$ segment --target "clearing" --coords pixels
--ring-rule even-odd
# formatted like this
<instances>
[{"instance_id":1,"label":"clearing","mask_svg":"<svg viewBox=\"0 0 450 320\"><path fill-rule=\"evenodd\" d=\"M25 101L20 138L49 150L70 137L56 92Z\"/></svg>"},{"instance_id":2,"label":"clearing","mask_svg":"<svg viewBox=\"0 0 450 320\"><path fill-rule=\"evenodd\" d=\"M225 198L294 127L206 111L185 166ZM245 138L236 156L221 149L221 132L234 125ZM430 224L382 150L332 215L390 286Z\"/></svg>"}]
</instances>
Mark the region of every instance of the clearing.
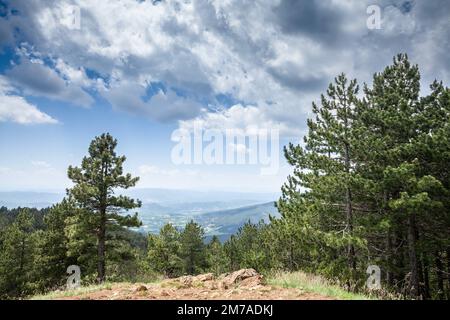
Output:
<instances>
[{"instance_id":1,"label":"clearing","mask_svg":"<svg viewBox=\"0 0 450 320\"><path fill-rule=\"evenodd\" d=\"M368 299L369 297L350 293L338 287L330 285L322 278L305 274L300 272L292 273L281 273L267 280L253 269L243 269L232 273L223 274L217 277L211 273L194 276L185 276L153 283L108 283L100 285L89 286L70 291L55 291L45 295L32 297L32 299L87 300L221 300L321 300L344 299Z\"/></svg>"}]
</instances>

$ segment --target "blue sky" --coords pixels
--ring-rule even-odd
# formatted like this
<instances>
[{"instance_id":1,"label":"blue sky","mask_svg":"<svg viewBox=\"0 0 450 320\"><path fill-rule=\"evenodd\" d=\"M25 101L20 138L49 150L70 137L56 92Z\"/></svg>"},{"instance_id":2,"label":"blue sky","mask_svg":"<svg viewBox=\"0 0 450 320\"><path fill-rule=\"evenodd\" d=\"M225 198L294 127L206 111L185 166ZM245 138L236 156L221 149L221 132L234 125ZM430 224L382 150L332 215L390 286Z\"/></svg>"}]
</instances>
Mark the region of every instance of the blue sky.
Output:
<instances>
[{"instance_id":1,"label":"blue sky","mask_svg":"<svg viewBox=\"0 0 450 320\"><path fill-rule=\"evenodd\" d=\"M423 90L436 78L449 83L449 1L287 1L157 1L53 1L17 0L0 2L0 190L61 190L69 185L66 175L66 166L79 164L92 138L104 132L109 132L119 140L118 152L127 155L126 170L141 177L140 187L249 191L278 191L290 171L279 151L280 169L273 175L260 175L261 165L175 165L171 160L171 151L176 143L170 139L174 130L190 128L198 121L206 128L221 131L232 128L246 134L257 128L279 130L281 137L279 150L289 141L299 141L305 132L305 121L309 114L311 102L317 99L337 73L344 72L362 82L370 82L371 75L389 64L394 54L405 51L421 69ZM381 11L381 29L372 30L367 27L367 6L377 4Z\"/></svg>"}]
</instances>

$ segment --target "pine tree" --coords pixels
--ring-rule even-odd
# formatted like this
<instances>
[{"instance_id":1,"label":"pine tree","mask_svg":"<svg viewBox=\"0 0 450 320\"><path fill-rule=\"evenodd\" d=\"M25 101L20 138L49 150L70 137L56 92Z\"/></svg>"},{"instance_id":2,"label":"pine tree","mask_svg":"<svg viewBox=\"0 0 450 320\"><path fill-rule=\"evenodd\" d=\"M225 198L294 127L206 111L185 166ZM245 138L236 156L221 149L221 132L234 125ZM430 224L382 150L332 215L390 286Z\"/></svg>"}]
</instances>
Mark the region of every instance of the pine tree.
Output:
<instances>
[{"instance_id":1,"label":"pine tree","mask_svg":"<svg viewBox=\"0 0 450 320\"><path fill-rule=\"evenodd\" d=\"M148 234L148 252L147 254L148 262L151 268L156 271L162 273L167 277L172 277L181 276L183 269L183 261L180 256L180 249L181 245L180 240L180 232L171 224L165 224L160 230L159 235Z\"/></svg>"},{"instance_id":2,"label":"pine tree","mask_svg":"<svg viewBox=\"0 0 450 320\"><path fill-rule=\"evenodd\" d=\"M230 239L225 242L224 249L230 263L231 269L235 270L243 268L252 268L260 272L269 271L277 265L274 261L275 256L273 253L273 239L269 227L262 221L256 224L252 223L249 221L242 225L238 230Z\"/></svg>"},{"instance_id":3,"label":"pine tree","mask_svg":"<svg viewBox=\"0 0 450 320\"><path fill-rule=\"evenodd\" d=\"M445 267L445 256L449 257L450 240L448 236L450 232L450 196L450 174L448 166L450 162L450 120L450 89L444 86L442 82L434 81L430 87L431 93L421 100L421 112L417 118L417 125L421 132L415 143L415 151L420 167L421 174L431 176L439 182L439 191L428 190L427 195L434 200L435 205L433 209L423 215L420 227L422 236L419 242L423 267L423 294L425 298L434 297L441 299L445 299L445 291L450 298L450 277L447 283L447 291L444 284Z\"/></svg>"},{"instance_id":4,"label":"pine tree","mask_svg":"<svg viewBox=\"0 0 450 320\"><path fill-rule=\"evenodd\" d=\"M92 217L88 217L85 215L78 217L96 234L97 240L97 282L104 282L106 274L106 241L107 231L113 226L130 227L141 225L136 215L132 216L128 215L126 216L119 214L122 209L128 210L141 206L140 202L125 196L118 196L114 195L114 190L118 188L125 189L135 186L139 178L134 178L129 174L123 175L123 164L126 159L125 156L117 156L115 150L118 141L108 134L102 134L91 142L89 149L89 156L84 157L80 168L70 166L68 170L68 176L75 184L68 192L69 196L72 197L81 208L89 212Z\"/></svg>"},{"instance_id":5,"label":"pine tree","mask_svg":"<svg viewBox=\"0 0 450 320\"><path fill-rule=\"evenodd\" d=\"M33 218L28 209L21 209L21 210L14 222L6 228L2 234L0 253L0 296L7 297L12 297L23 296L30 293L30 284L33 278L32 272L33 268L33 262L35 238L33 234Z\"/></svg>"},{"instance_id":6,"label":"pine tree","mask_svg":"<svg viewBox=\"0 0 450 320\"><path fill-rule=\"evenodd\" d=\"M35 284L39 290L43 290L47 288L55 287L63 285L67 275L66 270L69 265L77 264L76 259L68 257L67 253L68 249L68 239L66 235L66 231L67 219L75 214L76 208L70 200L64 199L61 203L54 205L44 217L45 228L37 233L37 240L34 261Z\"/></svg>"},{"instance_id":7,"label":"pine tree","mask_svg":"<svg viewBox=\"0 0 450 320\"><path fill-rule=\"evenodd\" d=\"M183 231L181 232L180 237L181 246L180 251L180 255L184 262L184 272L191 275L199 273L203 271L206 267L206 254L204 241L204 231L202 227L198 224L191 220L189 223L187 223Z\"/></svg>"},{"instance_id":8,"label":"pine tree","mask_svg":"<svg viewBox=\"0 0 450 320\"><path fill-rule=\"evenodd\" d=\"M228 260L224 250L223 246L218 237L214 235L211 239L206 248L207 252L207 262L209 270L215 274L215 275L219 275L227 271L228 271Z\"/></svg>"},{"instance_id":9,"label":"pine tree","mask_svg":"<svg viewBox=\"0 0 450 320\"><path fill-rule=\"evenodd\" d=\"M365 99L360 106L361 122L367 137L365 147L360 149L366 153L359 158L366 164L365 173L368 177L372 178L378 186L378 197L382 203L384 213L382 219L389 227L387 236L390 240L395 234L396 242L402 239L406 230L406 241L408 245L408 252L410 269L409 290L412 296L419 297L419 266L417 250L417 210L406 210L406 197L417 191L416 186L407 186L405 179L420 179L419 168L413 163L416 159L414 142L418 135L417 124L417 117L420 112L420 102L419 98L420 86L420 75L417 65L411 65L406 55L401 54L394 58L393 64L385 68L383 72L374 75L372 88L365 86ZM388 241L388 255L392 256L393 245ZM403 208L398 199L403 198ZM406 221L407 229L402 230ZM405 217L405 211L410 211Z\"/></svg>"},{"instance_id":10,"label":"pine tree","mask_svg":"<svg viewBox=\"0 0 450 320\"><path fill-rule=\"evenodd\" d=\"M294 223L304 223L303 227L317 233L314 237L319 241L312 241L318 243L323 242L321 250L327 251L330 256L330 261L339 264L340 257L346 257L347 272L343 272L338 265L335 273L343 275L349 281L355 274L357 265L355 245L361 245L361 241L354 231L355 208L354 191L359 182L356 174L353 156L356 137L353 131L353 123L355 119L355 107L357 100L358 87L356 80L348 81L345 75L341 74L335 80L334 84L329 85L326 96L321 95L321 105L313 104L312 109L315 117L308 120L309 133L304 140L304 146L290 144L285 149L285 155L288 163L294 166L294 174L288 178L288 182L282 188L283 195L277 205L284 219L292 219ZM347 252L341 252L345 245ZM295 217L302 214L304 217Z\"/></svg>"},{"instance_id":11,"label":"pine tree","mask_svg":"<svg viewBox=\"0 0 450 320\"><path fill-rule=\"evenodd\" d=\"M440 83L434 82L431 87L432 92L428 97L420 98L420 73L417 65L412 65L404 53L394 57L393 64L385 68L383 72L375 74L372 87L365 85L365 97L357 108L358 118L355 124L355 132L365 138L358 140L355 156L360 174L366 179L365 202L369 214L365 224L371 257L382 257L387 282L392 288L407 282L407 293L414 298L429 298L431 293L430 263L435 259L439 270L443 270L442 263L443 250L449 229L446 216L448 211L448 181L447 167L449 146L447 129L449 116L449 99L448 90ZM439 279L440 287L443 292L443 279ZM436 278L442 278L442 274L437 274Z\"/></svg>"},{"instance_id":12,"label":"pine tree","mask_svg":"<svg viewBox=\"0 0 450 320\"><path fill-rule=\"evenodd\" d=\"M239 258L240 252L238 247L238 243L235 235L231 235L229 239L224 243L223 248L228 261L229 269L229 271L235 271L239 269L240 267L240 256Z\"/></svg>"}]
</instances>

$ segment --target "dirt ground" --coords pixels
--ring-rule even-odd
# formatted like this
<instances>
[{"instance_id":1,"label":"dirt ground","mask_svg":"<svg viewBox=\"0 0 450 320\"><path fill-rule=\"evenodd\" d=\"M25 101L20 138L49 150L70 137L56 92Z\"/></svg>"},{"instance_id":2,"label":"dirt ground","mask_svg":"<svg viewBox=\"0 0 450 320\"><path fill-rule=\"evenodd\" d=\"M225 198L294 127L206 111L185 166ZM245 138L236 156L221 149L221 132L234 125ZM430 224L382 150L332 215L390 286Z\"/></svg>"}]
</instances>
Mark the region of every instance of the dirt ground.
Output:
<instances>
[{"instance_id":1,"label":"dirt ground","mask_svg":"<svg viewBox=\"0 0 450 320\"><path fill-rule=\"evenodd\" d=\"M332 298L312 293L305 292L299 289L291 289L275 287L265 284L264 278L252 269L243 269L232 273L223 275L216 277L212 274L204 274L196 276L185 276L178 278L165 280L159 283L151 284L113 284L106 289L102 289L97 291L78 295L61 297L60 299L69 300L234 300L330 300Z\"/></svg>"}]
</instances>

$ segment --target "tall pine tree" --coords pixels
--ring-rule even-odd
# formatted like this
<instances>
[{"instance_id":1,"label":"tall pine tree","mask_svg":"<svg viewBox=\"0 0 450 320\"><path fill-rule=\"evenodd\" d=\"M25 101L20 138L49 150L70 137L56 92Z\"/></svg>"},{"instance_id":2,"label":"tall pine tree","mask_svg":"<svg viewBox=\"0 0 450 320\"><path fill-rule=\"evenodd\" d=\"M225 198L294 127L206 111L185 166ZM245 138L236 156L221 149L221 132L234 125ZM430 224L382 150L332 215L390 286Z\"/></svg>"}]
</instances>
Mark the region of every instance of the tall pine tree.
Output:
<instances>
[{"instance_id":1,"label":"tall pine tree","mask_svg":"<svg viewBox=\"0 0 450 320\"><path fill-rule=\"evenodd\" d=\"M123 174L123 164L126 159L126 156L117 156L115 150L118 141L109 134L102 134L91 142L89 149L89 156L84 157L82 161L81 167L74 167L70 166L68 170L68 175L75 185L68 192L69 196L73 198L81 208L88 211L92 215L87 222L87 217L83 218L92 231L95 232L97 239L97 282L104 282L106 274L106 238L108 229L114 226L131 227L141 225L136 213L134 216L120 214L122 210L127 210L140 207L141 202L122 195L116 196L114 190L118 188L125 189L135 186L139 178L134 178L129 174Z\"/></svg>"},{"instance_id":2,"label":"tall pine tree","mask_svg":"<svg viewBox=\"0 0 450 320\"><path fill-rule=\"evenodd\" d=\"M283 195L277 205L284 219L294 219L310 230L316 232L308 234L314 238L313 243L322 243L320 250L324 256L329 255L330 263L337 262L335 274L343 274L348 283L356 271L357 263L355 246L362 243L354 231L355 209L354 190L358 180L356 175L353 157L355 141L355 137L352 126L355 116L355 107L357 100L358 87L356 80L348 81L345 75L341 74L335 80L334 84L329 85L326 96L322 94L320 107L314 103L312 109L315 118L308 119L309 133L304 139L304 146L290 144L285 150L285 155L288 162L294 166L294 174L288 178L288 182L282 188ZM346 257L346 272L342 272L342 268L338 266L342 257ZM304 215L296 218L295 215Z\"/></svg>"}]
</instances>

